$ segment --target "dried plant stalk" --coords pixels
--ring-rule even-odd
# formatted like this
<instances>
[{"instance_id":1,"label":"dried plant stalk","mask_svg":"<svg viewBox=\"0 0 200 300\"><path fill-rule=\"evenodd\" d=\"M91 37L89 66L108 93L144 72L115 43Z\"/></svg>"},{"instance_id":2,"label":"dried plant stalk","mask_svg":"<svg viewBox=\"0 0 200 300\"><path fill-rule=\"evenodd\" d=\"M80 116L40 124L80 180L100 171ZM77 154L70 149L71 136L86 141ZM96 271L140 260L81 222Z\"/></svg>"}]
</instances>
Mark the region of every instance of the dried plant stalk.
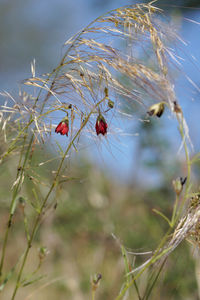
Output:
<instances>
[{"instance_id":1,"label":"dried plant stalk","mask_svg":"<svg viewBox=\"0 0 200 300\"><path fill-rule=\"evenodd\" d=\"M66 133L70 132L68 144L64 150L60 147L60 160L53 174L53 178L51 183L42 182L32 171L34 184L43 184L47 189L46 194L38 200L39 205L35 209L35 217L29 233L26 226L27 240L27 246L19 270L12 298L15 299L17 291L22 283L22 277L29 252L47 206L55 204L55 192L59 187L66 166L65 161L72 150L77 151L81 135L86 130L90 132L97 120L101 123L96 125L97 134L102 133L103 135L107 133L107 124L105 120L112 120L114 116L119 118L120 105L125 103L137 105L144 112L153 104L157 103L162 108L162 112L157 112L157 116L161 116L164 110L164 105L168 106L177 118L185 152L188 169L188 176L183 203L178 213L175 208L173 218L168 222L174 232L170 241L167 233L157 250L153 252L153 256L133 272L139 272L134 279L127 284L116 299L121 299L131 285L135 284L135 279L144 271L146 267L163 260L194 230L199 219L199 204L193 209L189 210L184 214L184 207L188 200L191 164L187 144L189 133L181 108L176 98L171 69L175 68L176 60L170 45L171 41L177 38L176 34L169 24L160 17L162 12L154 6L153 1L148 4L139 4L132 6L119 8L99 17L65 43L64 48L65 52L58 66L49 74L40 77L36 75L34 61L31 66L32 76L23 83L38 90L38 96L34 97L24 92L20 93L20 98L17 102L10 94L3 95L13 103L13 107L6 103L1 107L0 118L5 146L1 155L1 162L11 155L17 156L19 158L16 178L14 182L7 229L5 233L0 264L0 274L3 279L7 243L16 206L16 202L24 183L24 178L28 174L34 153L35 145L44 143L55 127L53 121L56 113L64 113L66 117L63 127ZM42 166L45 162L41 162L38 166ZM57 132L61 132L60 128Z\"/></svg>"}]
</instances>

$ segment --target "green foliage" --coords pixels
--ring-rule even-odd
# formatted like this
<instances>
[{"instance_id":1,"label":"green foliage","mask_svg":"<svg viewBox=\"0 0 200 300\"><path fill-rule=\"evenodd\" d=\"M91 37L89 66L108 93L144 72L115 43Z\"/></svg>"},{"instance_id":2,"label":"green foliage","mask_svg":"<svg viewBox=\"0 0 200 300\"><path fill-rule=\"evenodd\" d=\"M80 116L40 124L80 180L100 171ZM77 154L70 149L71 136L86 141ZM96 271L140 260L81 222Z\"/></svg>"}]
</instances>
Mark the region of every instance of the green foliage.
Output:
<instances>
[{"instance_id":1,"label":"green foliage","mask_svg":"<svg viewBox=\"0 0 200 300\"><path fill-rule=\"evenodd\" d=\"M0 288L5 299L11 293L11 300L24 298L24 287L33 294L38 293L42 299L59 297L72 299L83 298L132 299L132 297L145 300L160 294L164 300L171 297L193 296L192 289L195 285L195 276L191 277L187 282L174 292L173 285L177 286L177 278L194 266L189 259L185 265L183 260L188 254L187 246L182 243L187 240L199 247L199 238L200 194L194 188L191 175L193 164L199 161L199 153L191 159L188 148L190 140L188 128L181 108L176 99L173 80L170 79L169 62L173 56L169 51L166 25L156 14L161 11L152 5L154 2L116 9L98 18L65 43L66 50L58 66L50 73L40 77L35 77L35 62L31 64L32 78L26 80L25 84L39 89L36 97L20 92L21 102L17 103L10 95L6 94L15 104L11 107L3 105L0 113L3 142L1 158L4 174L3 181L7 187L12 179L8 198L3 187L3 193L9 200L9 205L0 204L4 209L0 212L3 228L0 264ZM139 176L132 187L111 180L104 171L99 171L87 162L81 160L79 149L85 137L90 134L95 142L105 141L109 144L110 127L115 117L118 126L122 106L130 113L133 106L139 122L138 164L149 170L156 170L162 179L152 188L146 183L147 177ZM173 175L180 171L171 146L164 135L161 122L141 119L145 112L152 118L160 118L165 112L168 108L175 117L184 150L185 180L181 179L172 185ZM131 57L113 42L113 46L106 45L110 37L129 41L141 54ZM54 139L53 130L66 140L62 143L54 142L51 152L48 144L50 136ZM184 253L180 260L173 256L180 243ZM165 282L172 288L167 290L160 278L165 273ZM100 33L105 33L105 40L93 39ZM60 121L56 125L52 123L58 113ZM176 264L176 271L171 274L171 266ZM108 96L115 100L108 103ZM127 104L121 103L122 97ZM60 120L60 114L66 114ZM147 44L148 54L144 49Z\"/></svg>"}]
</instances>

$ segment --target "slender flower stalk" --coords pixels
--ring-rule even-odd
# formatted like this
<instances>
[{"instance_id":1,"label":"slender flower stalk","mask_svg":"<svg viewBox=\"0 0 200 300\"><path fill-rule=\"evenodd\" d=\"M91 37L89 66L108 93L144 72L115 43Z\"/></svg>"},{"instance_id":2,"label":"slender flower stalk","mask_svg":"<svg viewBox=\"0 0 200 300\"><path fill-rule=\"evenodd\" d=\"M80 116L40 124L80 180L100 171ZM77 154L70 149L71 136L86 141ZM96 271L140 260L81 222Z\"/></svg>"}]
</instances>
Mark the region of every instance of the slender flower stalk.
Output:
<instances>
[{"instance_id":1,"label":"slender flower stalk","mask_svg":"<svg viewBox=\"0 0 200 300\"><path fill-rule=\"evenodd\" d=\"M11 300L14 300L18 289L19 290L21 277L25 266L30 249L37 230L40 222L40 219L46 204L52 192L58 183L58 179L66 157L74 143L81 133L83 128L86 126L91 116L95 110L99 105L105 101L106 97L102 99L96 104L88 115L82 123L81 126L69 144L61 160L54 179L50 188L49 191L44 199L41 207L34 224L33 227L27 247L24 255L20 270L17 277L16 284Z\"/></svg>"},{"instance_id":2,"label":"slender flower stalk","mask_svg":"<svg viewBox=\"0 0 200 300\"><path fill-rule=\"evenodd\" d=\"M66 140L68 144L63 152L60 146L61 157L46 195L35 209L35 215L30 233L26 225L27 246L20 265L12 298L14 300L18 290L24 281L22 279L24 270L31 247L41 222L41 218L45 212L46 206L53 204L52 195L53 191L60 186L60 179L65 168L65 159L74 148L77 152L79 139L86 127L98 135L107 136L108 127L114 116L118 117L117 110L120 105L118 99L123 98L129 104L136 104L143 108L149 107L148 112L150 116L161 117L167 105L176 116L184 148L187 165L187 180L184 189L176 184L176 197L171 220L159 211L156 212L169 223L169 229L150 258L140 266L130 271L132 280L127 280L116 299L122 299L129 288L133 285L137 288L136 279L149 267L157 263L161 263L161 270L168 256L190 232L194 228L199 217L199 206L192 202L190 209L184 216L185 204L191 201L188 197L191 185L191 163L187 142L189 136L181 108L176 99L173 83L169 79L167 61L174 55L169 55L169 47L165 46L168 42L165 31L166 25L160 21L156 24L156 18L152 17L160 10L151 5L156 1L152 1L148 4L139 4L133 7L125 7L114 10L99 17L65 43L67 49L58 66L46 77L36 77L33 71L33 77L25 81L25 83L39 89L37 98L28 106L25 98L19 110L19 118L14 115L13 120L19 129L14 137L11 135L10 143L1 158L2 162L9 155L19 156L17 175L14 183L7 225L3 241L0 265L0 277L4 280L4 264L6 257L6 250L18 198L24 183L24 178L31 166L35 143L44 142L44 135L50 136L54 127L56 133L68 136L70 131L70 137ZM105 33L107 37L115 37L119 40L128 38L129 42L133 41L133 48L137 37L141 44L149 41L149 48L152 52L152 59L155 63L155 69L148 65L149 58L143 61L131 56L122 49L107 45L104 41L94 39L91 35L94 31L95 35ZM63 112L67 115L57 124L52 124L53 114ZM160 273L160 270L152 284L148 288L145 295L149 295ZM149 99L156 100L156 104L149 104ZM47 92L42 101L42 91ZM73 101L73 105L69 104L69 99ZM180 193L183 199L180 205ZM12 111L17 112L16 108ZM196 210L191 209L195 206Z\"/></svg>"}]
</instances>

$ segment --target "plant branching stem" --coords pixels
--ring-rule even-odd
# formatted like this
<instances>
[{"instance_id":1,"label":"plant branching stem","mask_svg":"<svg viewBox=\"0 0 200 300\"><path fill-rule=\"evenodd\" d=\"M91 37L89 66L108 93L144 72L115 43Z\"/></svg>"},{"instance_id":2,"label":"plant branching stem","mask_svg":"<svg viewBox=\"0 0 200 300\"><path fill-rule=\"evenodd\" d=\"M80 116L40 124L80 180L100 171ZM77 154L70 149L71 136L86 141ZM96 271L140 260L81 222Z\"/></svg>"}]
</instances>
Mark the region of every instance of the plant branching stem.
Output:
<instances>
[{"instance_id":1,"label":"plant branching stem","mask_svg":"<svg viewBox=\"0 0 200 300\"><path fill-rule=\"evenodd\" d=\"M24 169L28 156L32 142L33 137L32 135L31 141L27 150L23 165L21 169L17 173L17 178L19 174L20 171L20 177L16 187L14 187L12 199L10 207L10 213L9 217L5 234L3 243L1 259L0 266L0 277L1 277L3 272L3 268L5 257L6 249L8 238L9 233L12 223L12 221L14 213L14 208L16 204L16 198L18 194L18 192L20 188L23 176ZM22 154L21 154L19 163L20 163L22 158ZM23 149L22 150L23 152Z\"/></svg>"},{"instance_id":2,"label":"plant branching stem","mask_svg":"<svg viewBox=\"0 0 200 300\"><path fill-rule=\"evenodd\" d=\"M95 110L102 102L106 100L105 96L103 99L98 102L90 112L82 123L81 127L80 128L74 136L70 143L69 144L61 160L58 168L53 182L49 190L49 191L43 201L42 205L38 214L35 221L26 250L24 256L19 272L17 278L16 284L11 300L14 300L18 289L20 286L21 277L24 269L25 264L27 260L28 255L36 232L39 225L41 216L48 200L53 190L57 183L57 180L59 176L65 159L69 151L73 145L75 141L79 136L83 128L85 127L89 120L92 114Z\"/></svg>"}]
</instances>

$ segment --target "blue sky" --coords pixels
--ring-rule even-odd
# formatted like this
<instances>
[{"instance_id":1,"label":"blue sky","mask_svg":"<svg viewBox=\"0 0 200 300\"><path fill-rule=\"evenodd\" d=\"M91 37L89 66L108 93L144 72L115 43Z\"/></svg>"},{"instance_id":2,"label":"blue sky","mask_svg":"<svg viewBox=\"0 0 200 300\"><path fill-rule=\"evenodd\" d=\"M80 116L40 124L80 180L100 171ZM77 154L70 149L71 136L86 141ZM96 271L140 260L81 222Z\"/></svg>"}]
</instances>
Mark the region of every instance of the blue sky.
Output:
<instances>
[{"instance_id":1,"label":"blue sky","mask_svg":"<svg viewBox=\"0 0 200 300\"><path fill-rule=\"evenodd\" d=\"M30 76L30 63L35 57L36 61L36 70L40 73L50 72L60 60L62 53L62 46L65 41L95 18L108 10L116 8L123 5L128 5L132 1L113 1L106 7L102 5L95 6L92 0L83 1L61 0L36 0L32 1L16 0L14 6L6 1L0 0L0 11L5 11L0 19L0 34L4 37L3 41L0 45L0 91L6 90L15 94L21 81ZM105 147L98 141L98 147L93 143L95 147L88 145L92 154L92 160L103 168L107 168L114 177L123 179L130 178L134 172L134 150L137 138L137 132L133 132L133 136L121 136L119 144L117 139L113 138L109 141L109 135L103 144L110 145ZM194 10L184 15L180 22L180 26L179 35L186 41L187 45L181 55L186 60L182 62L185 72L190 76L197 86L200 86L199 80L200 76L199 68L200 56L200 25L187 20L188 18L200 23L200 10ZM176 89L179 100L180 99L187 116L187 120L190 127L191 136L195 146L195 151L199 151L199 140L200 130L197 122L199 121L199 108L200 92L180 76ZM173 136L175 147L178 151L180 145L176 123L172 121L170 126L166 125L166 131L169 136ZM167 125L171 117L168 112L165 117ZM131 124L127 124L127 131L131 130Z\"/></svg>"}]
</instances>

